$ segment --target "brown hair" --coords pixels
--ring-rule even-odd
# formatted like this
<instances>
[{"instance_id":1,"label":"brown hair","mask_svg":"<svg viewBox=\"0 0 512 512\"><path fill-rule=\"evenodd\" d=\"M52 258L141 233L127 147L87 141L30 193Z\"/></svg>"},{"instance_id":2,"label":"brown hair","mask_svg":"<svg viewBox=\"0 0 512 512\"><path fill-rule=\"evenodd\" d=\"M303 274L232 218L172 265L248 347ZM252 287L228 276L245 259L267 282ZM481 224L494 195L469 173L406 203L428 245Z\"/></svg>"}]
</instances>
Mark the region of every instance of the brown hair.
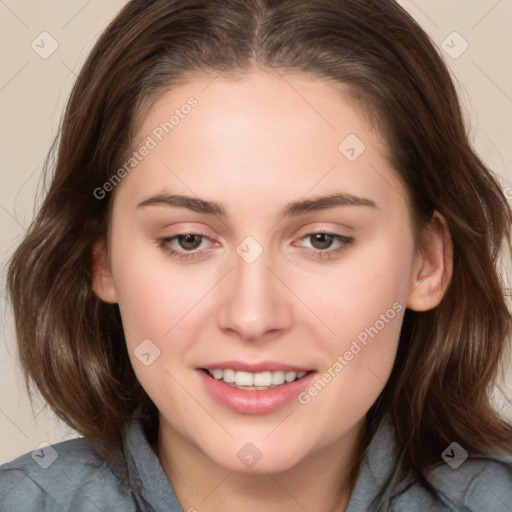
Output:
<instances>
[{"instance_id":1,"label":"brown hair","mask_svg":"<svg viewBox=\"0 0 512 512\"><path fill-rule=\"evenodd\" d=\"M101 302L91 289L91 255L93 242L106 235L112 196L100 201L92 194L120 168L130 150L137 127L148 106L163 92L197 72L246 73L257 67L288 72L301 72L348 86L376 121L388 145L391 163L406 184L417 227L423 228L438 210L447 220L454 246L454 271L452 281L440 305L429 312L406 311L395 367L383 392L368 414L368 434L389 411L403 454L403 467L419 473L440 459L441 452L455 439L469 452L482 452L497 447L510 449L512 429L492 408L489 398L512 322L496 260L503 245L510 249L511 210L495 178L471 148L454 85L441 57L417 23L394 0L131 0L102 34L84 65L74 87L63 118L52 180L39 212L9 265L8 286L14 309L21 361L29 389L33 383L60 418L87 437L110 441L120 440L128 419L138 412L155 423L155 408L136 379L127 354L118 306ZM50 154L44 170L51 166Z\"/></svg>"}]
</instances>

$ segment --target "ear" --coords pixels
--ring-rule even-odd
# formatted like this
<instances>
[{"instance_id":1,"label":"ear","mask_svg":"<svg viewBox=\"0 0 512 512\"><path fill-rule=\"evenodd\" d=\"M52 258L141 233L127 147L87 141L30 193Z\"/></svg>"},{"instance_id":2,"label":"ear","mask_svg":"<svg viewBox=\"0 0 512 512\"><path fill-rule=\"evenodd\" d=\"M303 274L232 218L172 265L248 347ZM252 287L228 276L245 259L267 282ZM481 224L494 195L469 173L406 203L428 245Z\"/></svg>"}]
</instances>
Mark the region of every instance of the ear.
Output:
<instances>
[{"instance_id":1,"label":"ear","mask_svg":"<svg viewBox=\"0 0 512 512\"><path fill-rule=\"evenodd\" d=\"M451 280L453 272L453 244L446 219L439 212L435 212L431 220L422 233L415 258L410 289L406 305L410 309L416 311L426 311L434 308L441 302Z\"/></svg>"},{"instance_id":2,"label":"ear","mask_svg":"<svg viewBox=\"0 0 512 512\"><path fill-rule=\"evenodd\" d=\"M115 289L113 277L110 268L107 245L105 239L99 239L94 243L92 253L92 289L99 298L105 302L110 303L117 303L117 295Z\"/></svg>"}]
</instances>

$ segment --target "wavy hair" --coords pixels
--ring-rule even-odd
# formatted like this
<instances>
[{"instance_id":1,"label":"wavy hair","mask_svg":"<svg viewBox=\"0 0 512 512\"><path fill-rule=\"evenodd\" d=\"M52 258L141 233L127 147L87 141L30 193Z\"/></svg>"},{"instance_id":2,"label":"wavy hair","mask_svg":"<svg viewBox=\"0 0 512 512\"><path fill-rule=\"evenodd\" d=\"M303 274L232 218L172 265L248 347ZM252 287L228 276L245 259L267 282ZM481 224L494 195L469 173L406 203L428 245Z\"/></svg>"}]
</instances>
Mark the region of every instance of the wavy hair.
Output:
<instances>
[{"instance_id":1,"label":"wavy hair","mask_svg":"<svg viewBox=\"0 0 512 512\"><path fill-rule=\"evenodd\" d=\"M113 176L131 152L135 133L149 106L164 92L197 73L245 74L256 68L305 73L348 87L363 111L372 117L388 146L390 163L406 185L418 234L436 211L446 217L454 247L453 279L440 305L427 312L406 311L395 366L383 392L367 414L367 437L386 413L390 414L402 452L401 466L419 475L436 461L449 443L456 439L468 452L483 452L498 447L511 450L512 426L493 409L489 394L496 380L512 323L499 264L500 251L511 248L511 209L497 180L471 147L460 104L450 73L431 40L409 14L392 0L132 0L123 8L99 38L81 70L68 101L59 132L44 166L49 183L43 202L25 238L12 256L8 270L8 289L14 311L20 357L28 389L36 388L59 417L84 436L109 442L119 441L130 417L139 414L155 427L156 409L136 379L128 357L118 305L101 302L92 290L92 246L107 233L112 195L100 200L93 193Z\"/></svg>"}]
</instances>

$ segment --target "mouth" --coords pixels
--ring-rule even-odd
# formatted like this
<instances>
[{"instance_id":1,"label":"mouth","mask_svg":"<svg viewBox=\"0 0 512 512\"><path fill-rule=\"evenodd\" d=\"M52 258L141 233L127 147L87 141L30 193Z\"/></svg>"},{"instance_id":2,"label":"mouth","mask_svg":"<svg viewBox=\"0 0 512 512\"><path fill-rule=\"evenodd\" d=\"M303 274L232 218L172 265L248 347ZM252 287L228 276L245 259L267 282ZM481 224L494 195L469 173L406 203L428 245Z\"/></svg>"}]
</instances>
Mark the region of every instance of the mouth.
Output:
<instances>
[{"instance_id":1,"label":"mouth","mask_svg":"<svg viewBox=\"0 0 512 512\"><path fill-rule=\"evenodd\" d=\"M277 361L248 362L248 358L239 360L219 361L196 367L196 373L206 393L221 406L241 414L268 414L279 410L292 404L299 394L312 384L318 372L310 367L297 366Z\"/></svg>"},{"instance_id":2,"label":"mouth","mask_svg":"<svg viewBox=\"0 0 512 512\"><path fill-rule=\"evenodd\" d=\"M293 403L301 392L312 384L318 371L277 362L265 362L257 364L252 364L242 361L226 361L214 363L205 367L195 368L200 379L204 390L221 406L238 413L253 415L260 415L275 412Z\"/></svg>"},{"instance_id":3,"label":"mouth","mask_svg":"<svg viewBox=\"0 0 512 512\"><path fill-rule=\"evenodd\" d=\"M234 388L242 390L255 390L262 391L276 388L302 379L313 371L300 371L300 372L285 370L255 372L257 373L239 370L217 368L209 369L202 368L201 370L213 379L224 383Z\"/></svg>"}]
</instances>

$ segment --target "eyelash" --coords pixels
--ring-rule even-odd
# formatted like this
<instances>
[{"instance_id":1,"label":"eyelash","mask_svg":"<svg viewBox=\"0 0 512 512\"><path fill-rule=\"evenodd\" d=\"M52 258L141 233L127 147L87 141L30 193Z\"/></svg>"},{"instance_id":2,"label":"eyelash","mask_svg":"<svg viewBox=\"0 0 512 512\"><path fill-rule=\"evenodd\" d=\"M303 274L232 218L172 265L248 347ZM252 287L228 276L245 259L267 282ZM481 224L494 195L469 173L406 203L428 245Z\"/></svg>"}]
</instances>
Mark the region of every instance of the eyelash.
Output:
<instances>
[{"instance_id":1,"label":"eyelash","mask_svg":"<svg viewBox=\"0 0 512 512\"><path fill-rule=\"evenodd\" d=\"M181 236L192 235L197 236L209 240L208 235L197 232L188 232L184 233L180 233L171 237L160 238L156 240L159 247L168 255L181 261L194 259L199 260L205 258L211 253L211 249L204 250L202 255L197 255L202 251L197 249L193 251L179 251L170 247L171 242ZM305 234L300 240L319 234L329 235L335 240L339 241L340 245L337 249L325 250L306 248L306 250L316 258L321 259L328 259L336 257L344 251L355 240L351 237L348 237L321 230Z\"/></svg>"}]
</instances>

